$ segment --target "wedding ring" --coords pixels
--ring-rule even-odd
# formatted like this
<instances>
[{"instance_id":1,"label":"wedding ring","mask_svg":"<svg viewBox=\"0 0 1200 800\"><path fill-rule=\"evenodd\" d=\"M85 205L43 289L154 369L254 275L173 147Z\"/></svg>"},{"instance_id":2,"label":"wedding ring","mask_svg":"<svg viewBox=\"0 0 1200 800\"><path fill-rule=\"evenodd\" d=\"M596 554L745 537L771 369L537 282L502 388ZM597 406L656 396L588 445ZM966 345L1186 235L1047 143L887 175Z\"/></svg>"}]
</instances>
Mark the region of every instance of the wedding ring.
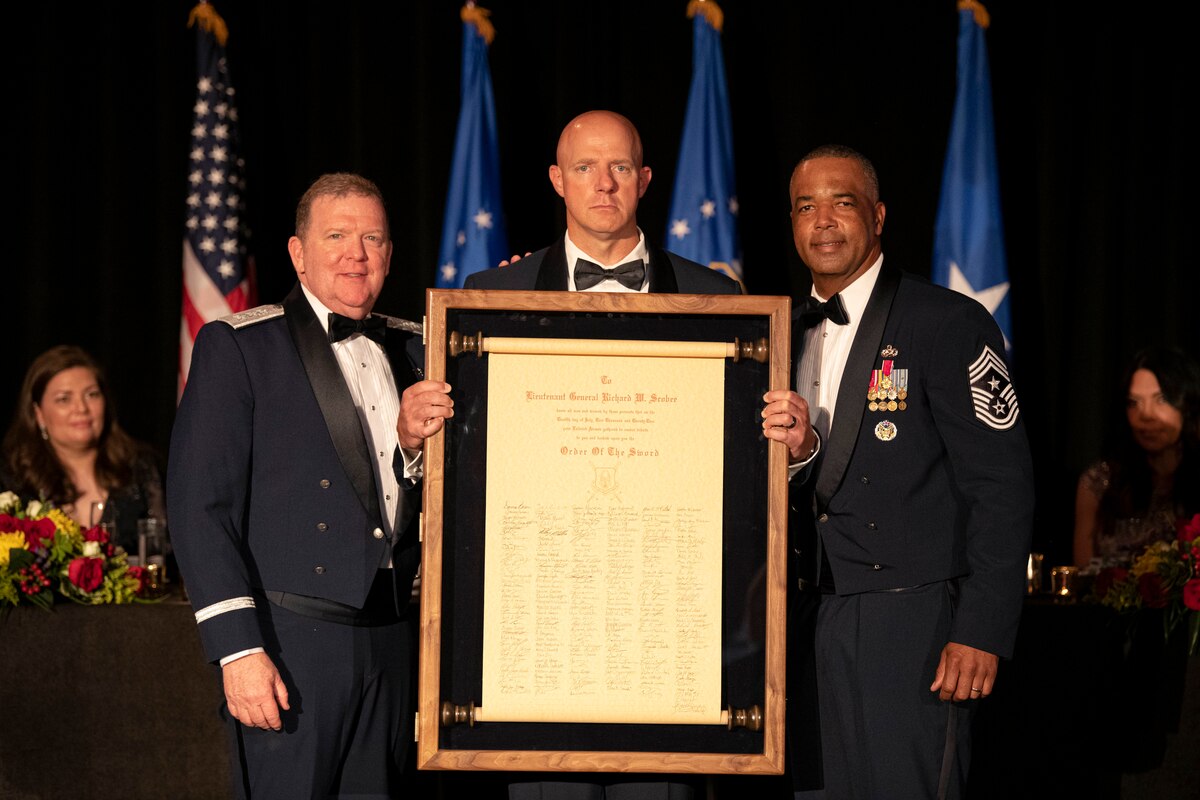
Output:
<instances>
[{"instance_id":1,"label":"wedding ring","mask_svg":"<svg viewBox=\"0 0 1200 800\"><path fill-rule=\"evenodd\" d=\"M981 692L981 689L979 688L972 687L970 691L973 692Z\"/></svg>"},{"instance_id":2,"label":"wedding ring","mask_svg":"<svg viewBox=\"0 0 1200 800\"><path fill-rule=\"evenodd\" d=\"M788 429L793 429L797 423L797 419L792 415L788 415L791 416L791 423L784 427Z\"/></svg>"}]
</instances>

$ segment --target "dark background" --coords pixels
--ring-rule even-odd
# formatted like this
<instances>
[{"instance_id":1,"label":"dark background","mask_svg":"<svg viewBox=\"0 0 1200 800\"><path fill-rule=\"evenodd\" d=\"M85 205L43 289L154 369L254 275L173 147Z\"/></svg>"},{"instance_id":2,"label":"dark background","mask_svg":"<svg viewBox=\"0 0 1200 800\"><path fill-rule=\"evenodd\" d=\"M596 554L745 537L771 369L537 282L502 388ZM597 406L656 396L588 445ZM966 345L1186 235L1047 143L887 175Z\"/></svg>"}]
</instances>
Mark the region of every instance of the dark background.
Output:
<instances>
[{"instance_id":1,"label":"dark background","mask_svg":"<svg viewBox=\"0 0 1200 800\"><path fill-rule=\"evenodd\" d=\"M1192 346L1195 270L1184 266L1193 164L1184 142L1183 110L1193 95L1190 29L1162 6L1108 13L1099 5L991 1L988 37L1011 291L1015 377L1034 450L1039 491L1035 544L1053 561L1069 557L1074 483L1080 469L1099 454L1119 392L1117 377L1134 349L1157 341ZM2 284L7 307L0 419L10 418L22 373L35 355L57 343L81 343L107 366L124 426L165 454L175 403L185 180L195 77L195 33L186 28L190 0L89 7L49 0L11 9L1 71L8 84L8 163L15 171ZM230 27L229 60L238 100L261 302L279 301L295 280L285 248L297 198L318 173L358 170L378 182L388 199L396 245L389 282L376 310L420 320L426 288L433 285L458 104L461 31L458 2L218 2ZM745 281L753 294L807 294L809 278L792 248L785 191L791 167L803 152L831 140L851 144L876 161L888 210L885 250L889 262L929 275L934 221L954 96L957 19L954 0L916 3L725 0L725 57L732 109ZM549 244L566 222L545 174L559 131L573 115L593 107L621 110L639 125L654 178L638 217L649 238L663 240L691 69L692 26L683 0L627 0L539 2L487 1L498 35L490 51L502 157L502 187L511 248L523 252Z\"/></svg>"}]
</instances>

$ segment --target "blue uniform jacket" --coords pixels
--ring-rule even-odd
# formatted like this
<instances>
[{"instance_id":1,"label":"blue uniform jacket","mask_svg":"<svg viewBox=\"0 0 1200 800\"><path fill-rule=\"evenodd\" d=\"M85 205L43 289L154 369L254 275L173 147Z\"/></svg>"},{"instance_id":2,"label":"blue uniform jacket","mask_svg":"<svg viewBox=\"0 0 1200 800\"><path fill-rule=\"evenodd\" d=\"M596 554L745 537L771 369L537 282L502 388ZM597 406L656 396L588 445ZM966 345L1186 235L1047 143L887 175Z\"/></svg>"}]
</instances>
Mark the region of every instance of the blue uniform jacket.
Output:
<instances>
[{"instance_id":1,"label":"blue uniform jacket","mask_svg":"<svg viewBox=\"0 0 1200 800\"><path fill-rule=\"evenodd\" d=\"M885 265L868 302L841 381L832 427L813 474L816 527L840 594L903 588L954 579L959 587L951 640L1006 657L1011 655L1020 614L1033 515L1033 471L1026 433L1005 359L1004 339L990 314L976 301ZM890 382L905 381L904 399L895 399L895 407L871 410L868 394L876 370L890 372Z\"/></svg>"},{"instance_id":2,"label":"blue uniform jacket","mask_svg":"<svg viewBox=\"0 0 1200 800\"><path fill-rule=\"evenodd\" d=\"M264 306L205 325L197 336L187 386L178 410L171 441L167 496L173 542L197 620L205 652L210 660L264 644L255 611L265 589L305 595L361 608L378 568L386 564L390 543L384 534L372 462L359 418L326 335L298 285L280 306ZM419 557L418 529L419 484L402 492L402 514L393 555L399 606L403 610ZM418 378L421 338L414 325L390 318L385 344L399 393Z\"/></svg>"}]
</instances>

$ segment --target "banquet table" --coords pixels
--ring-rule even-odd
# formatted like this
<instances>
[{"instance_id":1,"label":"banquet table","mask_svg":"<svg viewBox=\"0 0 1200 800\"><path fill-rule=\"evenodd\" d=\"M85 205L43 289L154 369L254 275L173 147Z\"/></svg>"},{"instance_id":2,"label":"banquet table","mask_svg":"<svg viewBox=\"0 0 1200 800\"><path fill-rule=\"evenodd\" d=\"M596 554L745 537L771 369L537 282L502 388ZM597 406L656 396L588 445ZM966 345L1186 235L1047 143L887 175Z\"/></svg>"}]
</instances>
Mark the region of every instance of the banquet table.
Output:
<instances>
[{"instance_id":1,"label":"banquet table","mask_svg":"<svg viewBox=\"0 0 1200 800\"><path fill-rule=\"evenodd\" d=\"M219 714L222 697L217 670L204 661L191 607L174 595L154 604L82 606L60 599L50 612L34 607L19 607L0 620L0 799L47 800L54 798L220 798L229 796L229 766L225 732Z\"/></svg>"},{"instance_id":2,"label":"banquet table","mask_svg":"<svg viewBox=\"0 0 1200 800\"><path fill-rule=\"evenodd\" d=\"M228 748L220 716L222 698L217 670L204 661L190 605L171 595L159 604L82 607L61 599L52 612L22 606L0 620L0 798L7 800L56 800L60 798L229 798ZM1120 619L1108 609L1082 603L1063 604L1042 596L1027 598L1013 660L1002 663L994 695L981 703L976 719L968 798L1120 798L1122 771L1153 769L1164 736L1182 704L1192 709L1185 724L1195 728L1200 679L1200 657L1189 659L1164 644L1153 616L1130 642ZM502 775L422 775L422 795L441 796L446 785L469 785L479 797ZM1185 775L1167 776L1172 785L1200 785L1200 759L1184 758ZM710 798L745 798L747 784L714 781ZM753 784L773 798L780 782L764 780Z\"/></svg>"},{"instance_id":3,"label":"banquet table","mask_svg":"<svg viewBox=\"0 0 1200 800\"><path fill-rule=\"evenodd\" d=\"M1161 611L1140 612L1136 620L1120 616L1108 608L1085 602L1063 602L1045 594L1026 598L1013 659L1002 662L993 695L981 703L975 720L969 798L1127 798L1121 789L1123 776L1161 769L1167 744L1176 740L1184 707L1195 708L1200 690L1200 657L1187 659L1182 627L1166 642L1163 635ZM1163 776L1167 781L1200 786L1200 759L1192 759L1189 776ZM1196 722L1194 709L1184 721L1194 728Z\"/></svg>"}]
</instances>

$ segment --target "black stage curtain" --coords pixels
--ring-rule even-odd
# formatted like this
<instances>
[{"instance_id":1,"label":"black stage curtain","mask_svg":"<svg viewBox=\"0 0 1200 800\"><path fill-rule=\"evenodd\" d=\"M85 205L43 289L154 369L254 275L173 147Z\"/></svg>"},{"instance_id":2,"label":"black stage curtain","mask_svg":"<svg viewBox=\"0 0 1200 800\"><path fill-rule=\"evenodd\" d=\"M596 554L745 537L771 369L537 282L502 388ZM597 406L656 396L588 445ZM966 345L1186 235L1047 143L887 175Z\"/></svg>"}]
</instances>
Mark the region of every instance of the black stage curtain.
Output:
<instances>
[{"instance_id":1,"label":"black stage curtain","mask_svg":"<svg viewBox=\"0 0 1200 800\"><path fill-rule=\"evenodd\" d=\"M1099 453L1118 373L1133 350L1150 342L1185 342L1197 271L1186 266L1184 209L1191 206L1182 116L1192 49L1186 26L1170 11L1132 13L1069 5L993 0L988 34L1014 323L1015 376L1038 460L1038 548L1069 559L1073 486L1079 470ZM21 373L34 355L57 343L82 343L108 365L124 425L165 453L174 411L186 166L195 77L193 32L185 27L192 0L106 5L101 11L51 0L8 9L9 32L3 49L10 169L15 169L4 283L8 312L0 420L11 415ZM396 249L380 311L420 320L426 288L433 284L458 106L461 28L458 2L216 2L230 29L229 59L237 92L261 301L279 301L295 279L285 250L297 198L317 174L353 169L376 179L389 199ZM926 276L954 95L957 21L954 3L776 2L725 1L724 45L732 110L746 282L754 294L806 294L809 280L791 245L786 188L792 164L808 149L834 140L856 146L876 161L889 210L884 240L889 261ZM548 244L564 227L564 213L545 176L558 133L571 115L596 107L619 109L639 124L654 177L638 218L650 239L663 240L691 71L692 30L684 2L490 0L498 35L490 51L502 151L502 184L511 248L522 253Z\"/></svg>"}]
</instances>

